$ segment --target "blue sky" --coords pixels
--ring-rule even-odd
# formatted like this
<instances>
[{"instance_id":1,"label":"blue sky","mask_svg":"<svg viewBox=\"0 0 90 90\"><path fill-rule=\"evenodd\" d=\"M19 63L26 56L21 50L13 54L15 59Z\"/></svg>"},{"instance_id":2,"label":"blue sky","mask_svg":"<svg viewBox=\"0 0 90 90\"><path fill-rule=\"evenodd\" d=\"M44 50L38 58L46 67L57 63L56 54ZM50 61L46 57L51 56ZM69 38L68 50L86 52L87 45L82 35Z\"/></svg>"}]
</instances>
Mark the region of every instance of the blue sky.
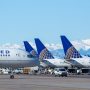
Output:
<instances>
[{"instance_id":1,"label":"blue sky","mask_svg":"<svg viewBox=\"0 0 90 90\"><path fill-rule=\"evenodd\" d=\"M89 39L90 37L90 0L0 0L0 42L1 44L8 43L17 43L22 44L23 39L24 40L27 40L33 42L34 42L34 38L36 37L40 38L43 42L48 43L61 43L60 40L59 36L61 35L65 35L71 40L76 40Z\"/></svg>"}]
</instances>

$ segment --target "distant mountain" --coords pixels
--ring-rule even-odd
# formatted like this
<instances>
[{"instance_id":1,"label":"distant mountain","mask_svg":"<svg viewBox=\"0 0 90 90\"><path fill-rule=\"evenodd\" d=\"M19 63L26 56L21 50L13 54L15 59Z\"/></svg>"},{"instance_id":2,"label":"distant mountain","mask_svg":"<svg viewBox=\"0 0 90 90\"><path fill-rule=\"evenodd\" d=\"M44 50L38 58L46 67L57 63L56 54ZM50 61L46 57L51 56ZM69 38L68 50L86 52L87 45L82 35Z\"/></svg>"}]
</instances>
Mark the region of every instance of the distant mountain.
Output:
<instances>
[{"instance_id":1,"label":"distant mountain","mask_svg":"<svg viewBox=\"0 0 90 90\"><path fill-rule=\"evenodd\" d=\"M81 41L78 41L76 40L76 41L73 41L71 42L74 46L80 52L81 55L87 55L90 56L90 39L82 40ZM46 45L48 49L50 49L53 55L58 58L63 58L64 57L64 51L63 51L63 48L61 44L59 45L59 44L56 44L56 45L54 44L51 45L51 44L48 44L48 46ZM54 46L52 47L52 45ZM52 47L51 49L50 47ZM57 48L56 50L55 48ZM59 46L57 47L57 46ZM56 47L54 48L54 47Z\"/></svg>"},{"instance_id":2,"label":"distant mountain","mask_svg":"<svg viewBox=\"0 0 90 90\"><path fill-rule=\"evenodd\" d=\"M52 50L51 52L55 58L63 58L64 57L64 53L63 49L59 49L55 50Z\"/></svg>"},{"instance_id":3,"label":"distant mountain","mask_svg":"<svg viewBox=\"0 0 90 90\"><path fill-rule=\"evenodd\" d=\"M85 55L89 55L90 57L90 39L85 39L87 40L83 40L77 41L78 40L72 41L72 43L75 47L80 53L80 54ZM54 43L50 44L46 43L48 44L45 44L45 45L51 52L54 56L56 58L64 58L64 53L63 49L62 44L58 43L59 44L52 44ZM20 49L25 49L22 43L22 45L15 44L5 43L7 44L0 45L0 48L20 48L18 49L22 48ZM36 45L34 43L30 42L29 42L34 49L37 50L36 47Z\"/></svg>"},{"instance_id":4,"label":"distant mountain","mask_svg":"<svg viewBox=\"0 0 90 90\"><path fill-rule=\"evenodd\" d=\"M51 52L54 56L56 58L64 58L65 54L64 56L64 52L63 49L59 49L55 50L52 50ZM86 50L84 49L80 49L79 51L81 55L83 55L90 56L90 49Z\"/></svg>"},{"instance_id":5,"label":"distant mountain","mask_svg":"<svg viewBox=\"0 0 90 90\"><path fill-rule=\"evenodd\" d=\"M90 49L86 50L82 49L81 48L79 52L84 55L90 55Z\"/></svg>"}]
</instances>

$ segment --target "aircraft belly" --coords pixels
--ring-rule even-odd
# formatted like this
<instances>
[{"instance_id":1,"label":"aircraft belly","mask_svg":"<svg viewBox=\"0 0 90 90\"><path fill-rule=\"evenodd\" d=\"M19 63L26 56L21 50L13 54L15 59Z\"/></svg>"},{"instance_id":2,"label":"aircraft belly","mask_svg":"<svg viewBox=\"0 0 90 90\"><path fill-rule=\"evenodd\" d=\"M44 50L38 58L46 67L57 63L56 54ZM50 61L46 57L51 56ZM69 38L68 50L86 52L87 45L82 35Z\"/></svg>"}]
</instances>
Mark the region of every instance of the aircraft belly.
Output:
<instances>
[{"instance_id":1,"label":"aircraft belly","mask_svg":"<svg viewBox=\"0 0 90 90\"><path fill-rule=\"evenodd\" d=\"M35 61L37 60L0 60L0 68L17 68L30 67L35 66L38 62Z\"/></svg>"}]
</instances>

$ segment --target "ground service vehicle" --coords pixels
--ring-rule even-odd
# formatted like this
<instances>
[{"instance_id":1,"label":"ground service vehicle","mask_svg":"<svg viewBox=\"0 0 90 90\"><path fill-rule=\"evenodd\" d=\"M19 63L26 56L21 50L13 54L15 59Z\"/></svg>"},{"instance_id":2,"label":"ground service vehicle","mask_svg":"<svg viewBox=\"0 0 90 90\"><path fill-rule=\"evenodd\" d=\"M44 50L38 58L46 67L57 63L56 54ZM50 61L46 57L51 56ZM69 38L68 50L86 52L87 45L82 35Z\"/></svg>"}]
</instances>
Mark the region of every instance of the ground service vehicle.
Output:
<instances>
[{"instance_id":1,"label":"ground service vehicle","mask_svg":"<svg viewBox=\"0 0 90 90\"><path fill-rule=\"evenodd\" d=\"M66 69L62 68L55 68L53 73L54 73L55 76L63 76L61 77L66 76L67 78L67 73Z\"/></svg>"}]
</instances>

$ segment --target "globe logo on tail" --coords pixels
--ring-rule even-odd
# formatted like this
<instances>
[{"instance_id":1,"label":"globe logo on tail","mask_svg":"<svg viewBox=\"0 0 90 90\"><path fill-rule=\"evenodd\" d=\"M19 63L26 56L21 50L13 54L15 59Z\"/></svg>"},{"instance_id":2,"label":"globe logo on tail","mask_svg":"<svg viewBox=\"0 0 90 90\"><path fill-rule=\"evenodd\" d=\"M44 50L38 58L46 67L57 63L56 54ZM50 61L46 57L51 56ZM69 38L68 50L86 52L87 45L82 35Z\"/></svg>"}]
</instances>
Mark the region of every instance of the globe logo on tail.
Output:
<instances>
[{"instance_id":1,"label":"globe logo on tail","mask_svg":"<svg viewBox=\"0 0 90 90\"><path fill-rule=\"evenodd\" d=\"M82 58L82 57L78 52L72 45L67 51L65 58L65 59L76 58Z\"/></svg>"},{"instance_id":2,"label":"globe logo on tail","mask_svg":"<svg viewBox=\"0 0 90 90\"><path fill-rule=\"evenodd\" d=\"M34 50L33 49L30 53L34 56L36 57L37 55L36 51Z\"/></svg>"},{"instance_id":3,"label":"globe logo on tail","mask_svg":"<svg viewBox=\"0 0 90 90\"><path fill-rule=\"evenodd\" d=\"M39 56L39 58L40 60L45 59L53 59L54 58L51 53L46 49L48 48L46 48L42 50Z\"/></svg>"}]
</instances>

